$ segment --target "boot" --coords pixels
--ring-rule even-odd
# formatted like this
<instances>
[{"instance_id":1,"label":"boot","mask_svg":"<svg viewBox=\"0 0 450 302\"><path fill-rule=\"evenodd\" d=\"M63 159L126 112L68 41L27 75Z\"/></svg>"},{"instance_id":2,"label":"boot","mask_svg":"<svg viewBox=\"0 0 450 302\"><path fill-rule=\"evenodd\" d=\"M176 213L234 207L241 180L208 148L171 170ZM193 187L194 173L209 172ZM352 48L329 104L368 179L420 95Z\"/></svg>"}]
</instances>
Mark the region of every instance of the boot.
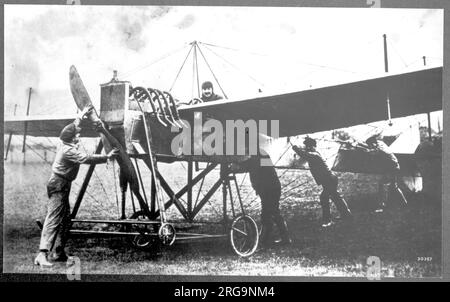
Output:
<instances>
[{"instance_id":1,"label":"boot","mask_svg":"<svg viewBox=\"0 0 450 302\"><path fill-rule=\"evenodd\" d=\"M47 252L45 252L41 251L37 256L34 261L34 264L43 267L51 267L54 265L48 261L47 258Z\"/></svg>"},{"instance_id":2,"label":"boot","mask_svg":"<svg viewBox=\"0 0 450 302\"><path fill-rule=\"evenodd\" d=\"M59 247L57 247L54 254L52 256L51 260L55 262L67 262L68 258L68 257L65 252L63 248Z\"/></svg>"},{"instance_id":3,"label":"boot","mask_svg":"<svg viewBox=\"0 0 450 302\"><path fill-rule=\"evenodd\" d=\"M271 230L270 227L266 226L263 225L262 228L259 241L260 243L260 247L264 249L265 248L269 248L271 247L273 242L271 242L270 237Z\"/></svg>"},{"instance_id":4,"label":"boot","mask_svg":"<svg viewBox=\"0 0 450 302\"><path fill-rule=\"evenodd\" d=\"M292 240L290 239L288 230L286 222L283 220L281 218L279 222L278 220L277 226L279 230L281 239L275 241L275 243L279 244L280 245L288 245L292 243Z\"/></svg>"}]
</instances>

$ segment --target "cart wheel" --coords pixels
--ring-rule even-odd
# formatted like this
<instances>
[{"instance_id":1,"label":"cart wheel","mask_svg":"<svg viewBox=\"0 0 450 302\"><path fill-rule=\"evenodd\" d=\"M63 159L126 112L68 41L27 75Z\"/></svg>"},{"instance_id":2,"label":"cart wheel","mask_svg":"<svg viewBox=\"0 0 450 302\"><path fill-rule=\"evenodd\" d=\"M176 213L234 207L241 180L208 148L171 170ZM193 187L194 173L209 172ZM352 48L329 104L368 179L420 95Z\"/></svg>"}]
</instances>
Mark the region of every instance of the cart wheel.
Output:
<instances>
[{"instance_id":1,"label":"cart wheel","mask_svg":"<svg viewBox=\"0 0 450 302\"><path fill-rule=\"evenodd\" d=\"M160 227L158 233L159 238L164 245L168 245L169 246L173 244L176 238L176 233L175 229L171 224L167 223L163 223Z\"/></svg>"},{"instance_id":2,"label":"cart wheel","mask_svg":"<svg viewBox=\"0 0 450 302\"><path fill-rule=\"evenodd\" d=\"M258 244L259 239L258 228L256 222L249 216L243 215L235 218L232 223L230 233L230 237L231 245L233 249L236 254L242 257L247 257L252 255L256 251Z\"/></svg>"}]
</instances>

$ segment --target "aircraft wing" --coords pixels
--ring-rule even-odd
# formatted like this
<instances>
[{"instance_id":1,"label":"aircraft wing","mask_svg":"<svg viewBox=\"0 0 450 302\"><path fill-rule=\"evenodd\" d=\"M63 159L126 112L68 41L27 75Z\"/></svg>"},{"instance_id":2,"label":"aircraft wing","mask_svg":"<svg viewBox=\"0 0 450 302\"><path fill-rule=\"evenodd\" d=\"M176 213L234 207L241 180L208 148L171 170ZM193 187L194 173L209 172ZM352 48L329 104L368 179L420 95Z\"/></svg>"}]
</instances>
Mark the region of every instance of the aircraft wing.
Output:
<instances>
[{"instance_id":1,"label":"aircraft wing","mask_svg":"<svg viewBox=\"0 0 450 302\"><path fill-rule=\"evenodd\" d=\"M333 86L280 95L237 101L222 102L218 101L180 108L180 116L189 122L193 121L194 112L202 112L204 118L213 118L223 122L227 120L267 120L270 129L270 120L279 120L279 137L292 136L341 128L388 119L388 110L387 101L389 97L391 118L395 118L429 112L442 110L442 77L443 67L429 69Z\"/></svg>"},{"instance_id":2,"label":"aircraft wing","mask_svg":"<svg viewBox=\"0 0 450 302\"><path fill-rule=\"evenodd\" d=\"M74 121L77 115L71 115L67 116L59 116L58 118L50 116L5 116L4 123L4 134L8 134L23 135L25 131L25 124L27 124L27 135L31 136L52 137L59 137L60 132L65 126ZM92 127L84 127L80 135L83 137L98 137L97 133L90 128Z\"/></svg>"}]
</instances>

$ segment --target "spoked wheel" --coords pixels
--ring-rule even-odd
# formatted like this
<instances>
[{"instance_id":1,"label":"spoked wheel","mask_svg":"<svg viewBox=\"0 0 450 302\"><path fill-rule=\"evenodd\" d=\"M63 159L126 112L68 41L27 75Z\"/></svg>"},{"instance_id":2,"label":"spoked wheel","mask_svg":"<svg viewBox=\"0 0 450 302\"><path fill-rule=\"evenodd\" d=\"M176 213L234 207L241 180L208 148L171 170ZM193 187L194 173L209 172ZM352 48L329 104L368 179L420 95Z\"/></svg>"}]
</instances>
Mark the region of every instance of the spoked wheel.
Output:
<instances>
[{"instance_id":1,"label":"spoked wheel","mask_svg":"<svg viewBox=\"0 0 450 302\"><path fill-rule=\"evenodd\" d=\"M250 216L242 215L235 218L231 224L230 237L231 245L234 252L238 255L242 257L248 257L252 255L256 250L259 242L259 237L258 228L256 223Z\"/></svg>"},{"instance_id":2,"label":"spoked wheel","mask_svg":"<svg viewBox=\"0 0 450 302\"><path fill-rule=\"evenodd\" d=\"M133 237L131 241L131 243L134 247L142 249L147 249L151 247L155 244L155 241L152 235L150 234L154 233L153 226L145 225L133 225L133 230L139 232L140 234ZM130 219L135 219L144 221L149 219L148 218L144 213L143 211L137 211L131 215Z\"/></svg>"},{"instance_id":3,"label":"spoked wheel","mask_svg":"<svg viewBox=\"0 0 450 302\"><path fill-rule=\"evenodd\" d=\"M158 234L160 241L165 245L169 246L173 244L176 238L176 233L175 229L171 224L167 223L163 223L159 229Z\"/></svg>"}]
</instances>

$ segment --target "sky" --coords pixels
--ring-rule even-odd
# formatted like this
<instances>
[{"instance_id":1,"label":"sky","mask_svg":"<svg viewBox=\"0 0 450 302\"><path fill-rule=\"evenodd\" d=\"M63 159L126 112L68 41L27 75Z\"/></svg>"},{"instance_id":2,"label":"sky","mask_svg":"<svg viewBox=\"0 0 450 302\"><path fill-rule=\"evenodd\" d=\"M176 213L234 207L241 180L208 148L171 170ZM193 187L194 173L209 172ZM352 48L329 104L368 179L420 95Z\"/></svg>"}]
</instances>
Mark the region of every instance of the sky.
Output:
<instances>
[{"instance_id":1,"label":"sky","mask_svg":"<svg viewBox=\"0 0 450 302\"><path fill-rule=\"evenodd\" d=\"M388 36L389 74L424 69L422 56L427 56L427 67L443 66L443 10L409 9L306 8L230 7L83 6L5 5L5 115L12 115L16 103L18 116L25 114L29 86L32 90L31 115L49 114L53 115L75 113L76 108L70 93L68 75L70 65L76 66L95 104L99 104L100 84L110 81L114 69L118 71L119 79L130 81L133 86L144 86L171 91L176 98L186 102L197 94L196 80L193 76L193 57L192 52L181 69L193 41L203 42L197 54L199 82L210 80L215 84L215 92L225 94L231 100L296 91L376 77L384 75L383 34Z\"/></svg>"}]
</instances>

